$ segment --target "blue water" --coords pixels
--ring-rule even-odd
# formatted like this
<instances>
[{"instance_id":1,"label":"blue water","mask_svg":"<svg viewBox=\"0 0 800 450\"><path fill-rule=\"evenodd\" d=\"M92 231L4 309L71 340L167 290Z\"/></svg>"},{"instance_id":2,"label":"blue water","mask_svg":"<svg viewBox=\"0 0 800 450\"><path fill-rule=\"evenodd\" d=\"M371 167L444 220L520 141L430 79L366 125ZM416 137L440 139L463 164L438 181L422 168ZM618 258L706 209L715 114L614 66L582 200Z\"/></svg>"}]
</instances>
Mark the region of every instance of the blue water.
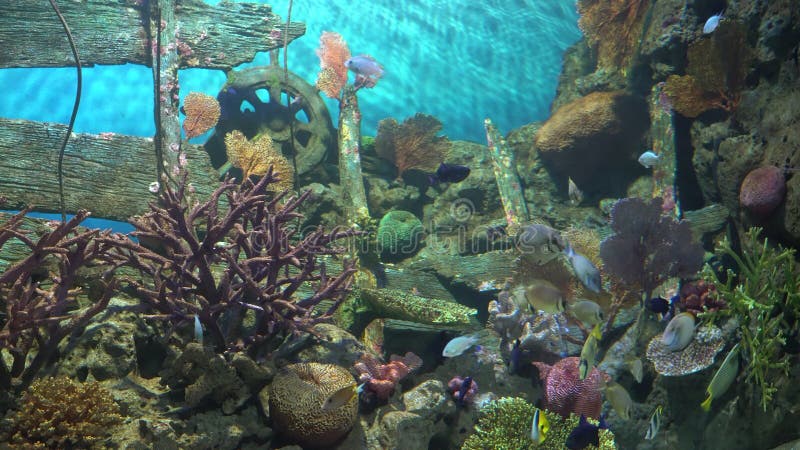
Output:
<instances>
[{"instance_id":1,"label":"blue water","mask_svg":"<svg viewBox=\"0 0 800 450\"><path fill-rule=\"evenodd\" d=\"M445 132L450 138L485 142L482 119L489 117L505 132L530 122L547 118L560 69L563 51L580 37L574 0L499 0L478 2L463 0L437 1L355 0L306 1L298 0L293 4L292 20L307 23L307 33L289 46L289 68L313 84L318 70L318 59L314 53L322 30L336 31L344 36L354 54L368 53L385 65L386 75L374 89L360 91L364 133L374 135L378 121L386 117L405 118L417 112L432 114L443 121ZM151 70L145 67L126 65L84 69L84 91L75 131L97 133L105 131L150 137L154 132ZM75 86L74 68L57 69L0 69L0 85L4 86L4 101L0 103L0 117L67 122L71 111ZM193 90L215 95L225 80L224 72L193 69L180 72L181 96ZM288 0L270 1L275 12L285 19ZM266 54L256 57L256 64L266 64ZM330 102L332 115L337 113L335 102Z\"/></svg>"}]
</instances>

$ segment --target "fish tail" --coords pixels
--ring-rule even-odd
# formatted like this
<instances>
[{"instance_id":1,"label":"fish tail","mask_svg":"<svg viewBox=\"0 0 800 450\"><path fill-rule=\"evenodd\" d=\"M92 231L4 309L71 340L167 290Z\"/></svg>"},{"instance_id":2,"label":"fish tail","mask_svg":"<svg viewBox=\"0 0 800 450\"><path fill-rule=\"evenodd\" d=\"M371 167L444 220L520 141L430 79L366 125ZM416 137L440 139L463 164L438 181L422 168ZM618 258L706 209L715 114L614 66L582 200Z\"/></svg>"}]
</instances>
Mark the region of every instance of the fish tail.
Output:
<instances>
[{"instance_id":1,"label":"fish tail","mask_svg":"<svg viewBox=\"0 0 800 450\"><path fill-rule=\"evenodd\" d=\"M709 412L711 407L712 397L713 396L709 393L706 399L700 405L704 412Z\"/></svg>"}]
</instances>

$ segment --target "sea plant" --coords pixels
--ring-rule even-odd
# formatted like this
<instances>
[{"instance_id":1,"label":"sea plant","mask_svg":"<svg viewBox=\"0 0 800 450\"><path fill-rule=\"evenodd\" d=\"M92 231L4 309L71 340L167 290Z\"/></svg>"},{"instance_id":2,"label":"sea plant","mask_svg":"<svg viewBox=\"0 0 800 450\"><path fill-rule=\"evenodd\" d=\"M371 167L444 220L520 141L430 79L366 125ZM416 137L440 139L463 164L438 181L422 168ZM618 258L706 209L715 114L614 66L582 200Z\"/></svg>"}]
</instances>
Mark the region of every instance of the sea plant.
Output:
<instances>
[{"instance_id":1,"label":"sea plant","mask_svg":"<svg viewBox=\"0 0 800 450\"><path fill-rule=\"evenodd\" d=\"M800 323L800 279L794 249L770 245L768 239L760 240L762 229L755 227L748 230L741 242L742 251L737 253L726 238L715 248L718 254L730 257L736 264L736 269L728 269L724 275L717 273L707 264L703 271L703 277L716 285L716 294L727 302L728 308L715 312L712 317L732 317L739 321L738 332L742 341L742 355L747 362L743 365L747 382L752 383L759 390L761 406L765 411L777 390L776 383L780 376L787 376L790 365L789 355L784 351L788 339L796 337Z\"/></svg>"},{"instance_id":2,"label":"sea plant","mask_svg":"<svg viewBox=\"0 0 800 450\"><path fill-rule=\"evenodd\" d=\"M125 278L126 285L156 312L149 317L167 321L175 325L191 323L197 318L218 351L223 351L257 343L279 333L305 329L318 322L328 320L347 294L354 269L346 260L341 273L331 277L320 257L340 255L344 250L335 242L356 235L356 231L335 229L329 233L319 227L300 237L290 224L300 216L296 209L310 196L310 191L286 199L286 192L271 196L269 186L277 181L271 170L255 183L246 180L243 187L226 178L205 202L191 201L186 171L179 175L176 186L167 181L158 196L158 203L151 203L149 213L132 221L137 230L131 233L139 242L115 238L113 256L118 264L128 266L138 271L140 276ZM246 310L255 311L256 325L246 332L240 326ZM316 308L322 300L334 300L326 311L316 312ZM314 286L310 294L301 297L302 286Z\"/></svg>"}]
</instances>

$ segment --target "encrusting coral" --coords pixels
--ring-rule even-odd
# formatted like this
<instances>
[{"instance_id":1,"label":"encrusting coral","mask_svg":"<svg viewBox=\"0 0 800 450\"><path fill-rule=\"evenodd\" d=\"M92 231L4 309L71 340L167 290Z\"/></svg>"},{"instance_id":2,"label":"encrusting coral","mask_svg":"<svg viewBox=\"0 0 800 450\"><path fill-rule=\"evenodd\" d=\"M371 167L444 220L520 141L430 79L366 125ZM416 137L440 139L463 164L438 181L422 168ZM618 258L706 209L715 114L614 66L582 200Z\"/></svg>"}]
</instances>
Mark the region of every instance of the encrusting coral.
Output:
<instances>
[{"instance_id":1,"label":"encrusting coral","mask_svg":"<svg viewBox=\"0 0 800 450\"><path fill-rule=\"evenodd\" d=\"M530 437L530 431L535 409L533 405L524 399L516 397L506 397L490 402L481 409L481 416L474 432L467 438L462 447L463 450L530 450L534 449L553 450L564 450L567 438L571 432L579 424L579 416L571 415L566 418L547 410L543 411L549 423L550 427L543 442L537 445ZM616 448L613 432L606 429L600 429L599 434L600 449L607 450ZM591 423L596 423L590 418Z\"/></svg>"},{"instance_id":2,"label":"encrusting coral","mask_svg":"<svg viewBox=\"0 0 800 450\"><path fill-rule=\"evenodd\" d=\"M347 369L339 366L311 362L290 365L280 370L269 386L269 413L275 429L291 441L299 443L305 447L328 447L347 434L356 421L358 413L358 397L355 393L356 385L354 378ZM326 402L333 394L346 388L352 388L353 395L337 407L325 408Z\"/></svg>"},{"instance_id":3,"label":"encrusting coral","mask_svg":"<svg viewBox=\"0 0 800 450\"><path fill-rule=\"evenodd\" d=\"M97 382L79 383L65 377L43 378L35 381L23 395L19 410L10 413L8 417L9 424L7 434L0 437L13 449L45 448L50 449L79 448L92 448L113 432L113 426L123 422L119 407L114 401L109 391L102 387Z\"/></svg>"},{"instance_id":4,"label":"encrusting coral","mask_svg":"<svg viewBox=\"0 0 800 450\"><path fill-rule=\"evenodd\" d=\"M393 163L397 169L397 177L400 178L404 172L410 169L429 170L435 170L441 162L445 160L451 148L451 142L445 137L436 135L442 130L442 123L433 116L419 113L412 117L406 119L400 124L393 118L384 119L379 122L377 135L375 139L375 150L380 157Z\"/></svg>"}]
</instances>

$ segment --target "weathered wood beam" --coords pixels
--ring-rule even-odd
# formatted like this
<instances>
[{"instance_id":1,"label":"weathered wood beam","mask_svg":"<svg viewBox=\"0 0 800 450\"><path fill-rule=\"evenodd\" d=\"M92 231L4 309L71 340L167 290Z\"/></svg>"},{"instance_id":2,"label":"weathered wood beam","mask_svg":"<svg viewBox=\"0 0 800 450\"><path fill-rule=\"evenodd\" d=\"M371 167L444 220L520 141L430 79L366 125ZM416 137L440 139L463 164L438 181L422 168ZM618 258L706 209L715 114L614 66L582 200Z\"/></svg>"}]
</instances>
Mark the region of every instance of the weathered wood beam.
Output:
<instances>
[{"instance_id":1,"label":"weathered wood beam","mask_svg":"<svg viewBox=\"0 0 800 450\"><path fill-rule=\"evenodd\" d=\"M175 17L178 24L177 39L180 45L164 50L180 53L180 67L201 67L228 70L242 63L252 61L256 53L282 47L285 26L269 5L223 1L215 7L198 0L181 0L175 2ZM72 31L84 66L103 65L115 65L129 63L152 66L150 53L155 34L149 31L150 6L158 0L94 0L68 1L60 0L59 7ZM47 1L0 0L0 42L4 43L0 56L0 68L19 67L54 67L75 66L63 29ZM288 28L289 43L305 33L305 23L291 22Z\"/></svg>"},{"instance_id":2,"label":"weathered wood beam","mask_svg":"<svg viewBox=\"0 0 800 450\"><path fill-rule=\"evenodd\" d=\"M98 135L73 133L65 151L64 166L65 194L67 211L73 213L80 209L88 209L94 217L126 221L130 216L147 212L147 204L156 197L148 191L149 184L157 180L153 139L106 133ZM37 211L58 211L58 184L56 171L59 147L67 126L60 124L0 118L0 196L6 197L10 203L5 208L21 208L27 205L34 205ZM183 144L189 160L190 181L200 195L207 195L218 186L218 174L213 168L206 152L201 146Z\"/></svg>"}]
</instances>

